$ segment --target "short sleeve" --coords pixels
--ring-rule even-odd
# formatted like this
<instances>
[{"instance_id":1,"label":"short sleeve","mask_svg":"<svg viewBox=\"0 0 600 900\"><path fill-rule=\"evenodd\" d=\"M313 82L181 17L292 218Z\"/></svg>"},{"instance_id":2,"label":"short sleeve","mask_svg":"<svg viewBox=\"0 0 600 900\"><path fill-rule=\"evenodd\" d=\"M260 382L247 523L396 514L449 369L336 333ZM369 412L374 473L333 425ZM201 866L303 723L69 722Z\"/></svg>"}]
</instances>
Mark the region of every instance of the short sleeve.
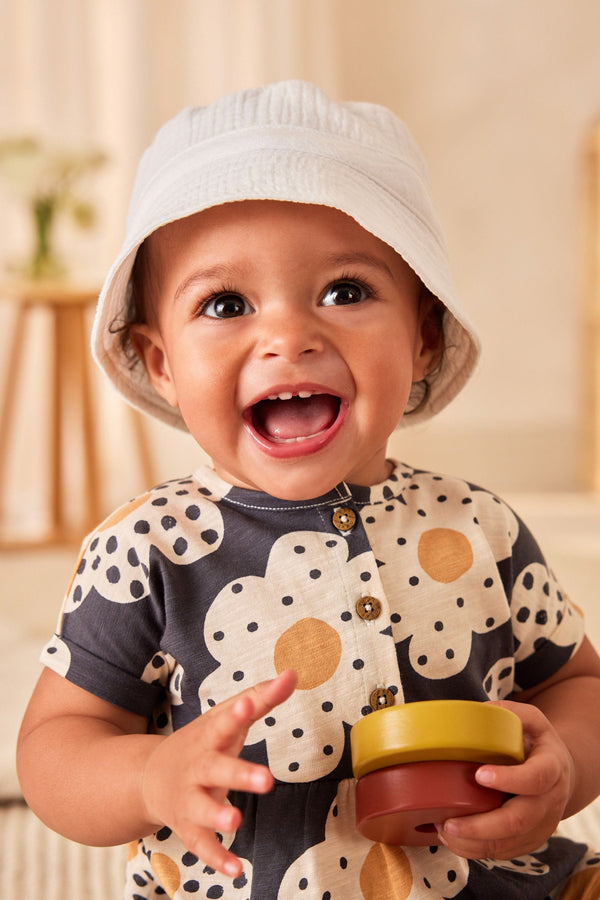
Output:
<instances>
[{"instance_id":1,"label":"short sleeve","mask_svg":"<svg viewBox=\"0 0 600 900\"><path fill-rule=\"evenodd\" d=\"M223 523L220 511L201 484L191 476L162 484L124 505L103 522L85 543L62 606L56 634L43 650L42 662L67 679L111 703L149 717L164 698L166 687L177 663L165 648L166 610L167 597L177 603L177 592L169 581L173 572L205 558L219 547L223 537Z\"/></svg>"},{"instance_id":2,"label":"short sleeve","mask_svg":"<svg viewBox=\"0 0 600 900\"><path fill-rule=\"evenodd\" d=\"M125 520L112 526L107 533L100 531L92 535L85 545L62 605L56 633L42 651L41 662L67 679L107 701L141 715L150 716L162 693L162 687L153 661L160 653L164 615L157 592L150 592L149 576L153 551L146 534L135 533L135 522Z\"/></svg>"},{"instance_id":3,"label":"short sleeve","mask_svg":"<svg viewBox=\"0 0 600 900\"><path fill-rule=\"evenodd\" d=\"M511 564L512 581L510 591L510 599L515 651L515 687L522 690L531 688L555 674L574 654L583 640L585 631L582 613L571 601L548 565L540 547L523 521L517 518L519 529L513 548Z\"/></svg>"}]
</instances>

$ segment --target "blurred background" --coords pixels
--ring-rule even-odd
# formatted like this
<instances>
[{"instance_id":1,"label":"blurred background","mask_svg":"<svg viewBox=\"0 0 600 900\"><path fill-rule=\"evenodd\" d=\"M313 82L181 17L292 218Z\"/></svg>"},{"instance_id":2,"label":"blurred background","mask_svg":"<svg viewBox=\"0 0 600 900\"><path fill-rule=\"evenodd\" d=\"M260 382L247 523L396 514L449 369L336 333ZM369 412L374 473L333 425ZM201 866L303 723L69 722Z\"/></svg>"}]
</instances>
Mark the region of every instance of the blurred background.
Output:
<instances>
[{"instance_id":1,"label":"blurred background","mask_svg":"<svg viewBox=\"0 0 600 900\"><path fill-rule=\"evenodd\" d=\"M530 522L571 594L586 607L593 631L599 621L596 601L600 570L600 468L598 444L599 192L595 165L600 113L600 4L587 0L311 0L0 0L0 344L4 421L0 424L2 528L0 618L17 667L31 666L18 680L29 691L32 662L51 625L90 514L101 516L154 481L186 473L203 458L189 437L133 415L87 367L79 325L87 328L95 294L121 242L129 193L139 156L161 123L186 105L204 104L231 90L291 77L311 79L336 98L375 101L389 106L407 122L428 160L434 196L446 235L459 296L481 335L484 351L480 367L461 397L430 424L393 435L391 454L411 463L463 476L506 496ZM27 137L51 156L57 147L78 175L52 227L52 251L64 267L59 292L38 280L32 291L24 266L32 256L32 194L23 187L23 172L1 152ZM13 783L6 763L3 782ZM83 398L76 391L89 378Z\"/></svg>"}]
</instances>

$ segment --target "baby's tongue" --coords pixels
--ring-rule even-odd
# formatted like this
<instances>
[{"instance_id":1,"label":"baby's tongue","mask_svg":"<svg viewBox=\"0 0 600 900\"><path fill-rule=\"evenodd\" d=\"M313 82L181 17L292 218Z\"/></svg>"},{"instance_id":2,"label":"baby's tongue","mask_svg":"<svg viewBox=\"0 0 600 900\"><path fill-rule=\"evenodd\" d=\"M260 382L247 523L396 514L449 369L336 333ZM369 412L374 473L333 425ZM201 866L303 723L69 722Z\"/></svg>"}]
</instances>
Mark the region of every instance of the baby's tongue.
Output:
<instances>
[{"instance_id":1,"label":"baby's tongue","mask_svg":"<svg viewBox=\"0 0 600 900\"><path fill-rule=\"evenodd\" d=\"M264 400L255 407L254 420L255 427L266 436L274 440L283 441L306 437L322 432L332 424L337 416L339 402L337 398L327 394L318 394L307 398L294 397L289 400Z\"/></svg>"}]
</instances>

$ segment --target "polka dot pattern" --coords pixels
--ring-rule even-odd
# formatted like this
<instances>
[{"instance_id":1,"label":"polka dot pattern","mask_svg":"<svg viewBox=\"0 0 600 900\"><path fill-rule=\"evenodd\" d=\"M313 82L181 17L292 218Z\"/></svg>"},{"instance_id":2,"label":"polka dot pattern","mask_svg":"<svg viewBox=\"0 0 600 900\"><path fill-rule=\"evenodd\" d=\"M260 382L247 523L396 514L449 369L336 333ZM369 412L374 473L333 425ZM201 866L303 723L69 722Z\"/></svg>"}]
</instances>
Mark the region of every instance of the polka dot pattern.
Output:
<instances>
[{"instance_id":1,"label":"polka dot pattern","mask_svg":"<svg viewBox=\"0 0 600 900\"><path fill-rule=\"evenodd\" d=\"M512 604L515 635L519 642L519 646L516 652L516 661L527 658L543 641L551 638L553 643L562 646L569 646L568 629L563 639L560 627L565 617L572 617L574 612L566 597L561 591L552 572L540 563L532 563L524 569L517 579L512 593Z\"/></svg>"},{"instance_id":2,"label":"polka dot pattern","mask_svg":"<svg viewBox=\"0 0 600 900\"><path fill-rule=\"evenodd\" d=\"M174 490L177 486L190 483L186 480L160 486L125 505L102 523L89 542L86 552L79 561L64 608L65 613L76 609L86 598L85 586L89 580L89 568L93 571L95 588L105 599L119 603L132 603L148 595L149 551L152 545L173 563L188 564L218 550L223 534L222 516L217 506L190 485L190 492L183 495ZM141 539L152 534L152 543Z\"/></svg>"},{"instance_id":3,"label":"polka dot pattern","mask_svg":"<svg viewBox=\"0 0 600 900\"><path fill-rule=\"evenodd\" d=\"M327 712L327 703L343 711L343 720L350 724L360 718L365 701L365 684L380 683L382 665L392 672L396 667L394 641L377 626L365 633L368 642L359 658L356 653L353 634L359 623L364 633L367 627L355 611L356 597L346 598L342 584L355 585L360 592L361 574L372 569L362 553L349 560L347 540L313 532L295 532L274 542L264 577L252 576L236 579L223 589L212 604L206 618L205 633L209 652L220 665L200 686L199 695L203 709L243 687L271 677L290 666L298 671L299 688L288 702L270 716L252 726L247 743L265 740L272 774L284 781L304 781L309 770L312 777L322 777L336 768L346 744L342 719ZM344 571L344 582L330 577L315 584L314 559L322 559L331 571ZM315 751L314 734L319 733L321 751ZM288 738L295 731L301 736L292 741ZM294 601L283 605L281 598L289 597ZM230 613L234 603L235 617ZM301 614L310 609L311 615Z\"/></svg>"},{"instance_id":4,"label":"polka dot pattern","mask_svg":"<svg viewBox=\"0 0 600 900\"><path fill-rule=\"evenodd\" d=\"M156 834L128 847L127 884L124 896L132 898L163 895L178 900L194 895L209 898L235 898L239 896L240 900L247 900L249 886L252 879L252 864L241 856L245 868L242 875L234 879L225 877L206 865L195 854L188 851L177 835L168 828L164 828ZM231 847L234 834L223 834L218 836L225 847ZM145 887L153 892L149 894L139 894L139 887Z\"/></svg>"},{"instance_id":5,"label":"polka dot pattern","mask_svg":"<svg viewBox=\"0 0 600 900\"><path fill-rule=\"evenodd\" d=\"M71 664L71 653L67 644L62 640L60 636L55 634L43 649L41 659L62 677L66 676Z\"/></svg>"},{"instance_id":6,"label":"polka dot pattern","mask_svg":"<svg viewBox=\"0 0 600 900\"><path fill-rule=\"evenodd\" d=\"M183 668L170 654L158 651L147 664L142 674L142 680L150 684L158 684L165 689L166 695L163 701L155 708L153 718L153 732L168 734L173 731L172 720L172 708L181 705L183 701L181 695L183 680L185 674Z\"/></svg>"},{"instance_id":7,"label":"polka dot pattern","mask_svg":"<svg viewBox=\"0 0 600 900\"><path fill-rule=\"evenodd\" d=\"M378 557L385 563L379 571L387 596L396 596L401 585L401 612L393 612L391 618L395 642L409 642L409 661L417 675L430 679L450 678L462 672L468 664L472 653L473 635L486 635L510 620L510 610L496 564L509 556L519 531L518 521L512 512L488 492L471 490L467 484L427 473L417 473L404 494L405 504L386 531L378 530ZM371 526L367 525L368 535L381 524L378 514ZM481 526L484 521L494 539L491 543ZM505 683L512 691L512 678Z\"/></svg>"},{"instance_id":8,"label":"polka dot pattern","mask_svg":"<svg viewBox=\"0 0 600 900\"><path fill-rule=\"evenodd\" d=\"M309 896L348 897L348 885L357 885L355 896L360 896L368 900L397 900L412 897L444 897L451 900L463 890L468 882L469 861L458 859L443 846L408 848L394 847L372 842L361 836L354 827L355 814L353 781L345 780L340 783L337 794L329 810L325 827L325 840L306 850L287 871L278 896L283 898L298 896L299 885L303 882ZM420 892L419 886L426 879L429 885L426 895Z\"/></svg>"},{"instance_id":9,"label":"polka dot pattern","mask_svg":"<svg viewBox=\"0 0 600 900\"><path fill-rule=\"evenodd\" d=\"M549 870L549 866L538 858L539 852L547 848L547 843L541 847L536 855L524 855L515 860L498 860L486 859L480 861L483 866L490 871L494 869L509 872L516 872L533 876L538 876L546 874Z\"/></svg>"},{"instance_id":10,"label":"polka dot pattern","mask_svg":"<svg viewBox=\"0 0 600 900\"><path fill-rule=\"evenodd\" d=\"M354 826L355 815L354 806L354 789L352 781L346 780L340 783L337 794L328 811L325 827L325 840L309 848L296 859L286 872L279 893L280 897L300 897L299 884L304 883L308 897L321 897L325 891L333 897L349 897L349 886L358 883L362 866L373 844L358 833Z\"/></svg>"},{"instance_id":11,"label":"polka dot pattern","mask_svg":"<svg viewBox=\"0 0 600 900\"><path fill-rule=\"evenodd\" d=\"M570 845L553 843L518 861L474 863L455 857L444 847L388 848L367 841L356 832L348 737L351 724L372 712L371 697L383 695L390 704L471 691L477 699L510 697L518 672L519 686L531 686L561 665L582 636L580 618L544 564L539 550L513 513L493 495L456 480L400 466L384 485L349 492L343 485L324 501L290 506L263 495L229 487L208 471L159 487L122 508L96 531L77 566L56 637L44 649L43 662L77 682L80 673L100 679L125 701L131 694L148 699L152 730L166 734L248 686L293 665L299 672L299 688L291 699L251 726L243 754L269 764L278 782L268 796L230 794L245 818L238 834L218 837L241 854L245 870L238 880L224 879L203 863L166 827L128 848L127 900L155 898L277 896L328 899L351 896L409 898L485 896L488 882L502 893L503 873L519 881L519 897L529 893L530 880L552 875L553 860ZM355 525L343 534L331 524L334 509L352 510ZM282 821L286 829L285 852L278 850ZM249 860L255 839L260 852Z\"/></svg>"}]
</instances>

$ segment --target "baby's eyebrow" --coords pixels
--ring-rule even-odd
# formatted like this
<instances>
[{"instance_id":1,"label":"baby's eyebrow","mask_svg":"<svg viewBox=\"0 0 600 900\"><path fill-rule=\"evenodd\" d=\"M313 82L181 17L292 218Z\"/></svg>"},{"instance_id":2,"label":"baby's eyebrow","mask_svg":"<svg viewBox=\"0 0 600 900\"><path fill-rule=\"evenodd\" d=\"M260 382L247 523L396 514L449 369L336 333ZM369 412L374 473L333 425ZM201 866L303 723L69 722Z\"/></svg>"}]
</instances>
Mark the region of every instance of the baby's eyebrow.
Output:
<instances>
[{"instance_id":1,"label":"baby's eyebrow","mask_svg":"<svg viewBox=\"0 0 600 900\"><path fill-rule=\"evenodd\" d=\"M218 280L226 281L231 279L233 275L233 268L225 264L217 264L207 268L194 271L180 283L175 292L174 296L174 300L178 300L181 295L191 288L202 285L208 281L217 279Z\"/></svg>"},{"instance_id":2,"label":"baby's eyebrow","mask_svg":"<svg viewBox=\"0 0 600 900\"><path fill-rule=\"evenodd\" d=\"M220 263L193 272L180 283L175 292L174 298L175 302L187 291L195 287L204 285L208 280L220 280L224 282L233 280L235 273L239 274L238 270L226 264ZM371 268L378 269L390 278L394 277L392 271L385 261L377 256L367 253L356 251L357 252L333 253L328 255L322 260L326 265L334 267L351 267L361 265L365 265Z\"/></svg>"},{"instance_id":3,"label":"baby's eyebrow","mask_svg":"<svg viewBox=\"0 0 600 900\"><path fill-rule=\"evenodd\" d=\"M356 252L342 253L338 254L336 253L329 255L326 259L327 263L334 266L345 266L366 265L380 270L389 277L393 278L392 270L384 260L371 254L358 251Z\"/></svg>"}]
</instances>

